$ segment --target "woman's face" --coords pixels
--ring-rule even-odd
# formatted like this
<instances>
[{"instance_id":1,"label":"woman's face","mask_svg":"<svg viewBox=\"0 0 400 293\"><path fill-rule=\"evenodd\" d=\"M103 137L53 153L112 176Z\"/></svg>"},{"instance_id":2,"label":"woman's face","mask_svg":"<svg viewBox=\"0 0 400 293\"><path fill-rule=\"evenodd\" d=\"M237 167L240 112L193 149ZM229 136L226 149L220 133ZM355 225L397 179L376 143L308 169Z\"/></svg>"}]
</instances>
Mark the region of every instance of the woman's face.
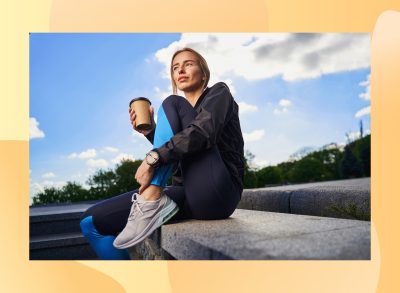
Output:
<instances>
[{"instance_id":1,"label":"woman's face","mask_svg":"<svg viewBox=\"0 0 400 293\"><path fill-rule=\"evenodd\" d=\"M172 65L173 78L176 84L178 89L184 92L195 91L202 87L205 78L198 63L196 55L189 51L183 51L175 56L173 60Z\"/></svg>"}]
</instances>

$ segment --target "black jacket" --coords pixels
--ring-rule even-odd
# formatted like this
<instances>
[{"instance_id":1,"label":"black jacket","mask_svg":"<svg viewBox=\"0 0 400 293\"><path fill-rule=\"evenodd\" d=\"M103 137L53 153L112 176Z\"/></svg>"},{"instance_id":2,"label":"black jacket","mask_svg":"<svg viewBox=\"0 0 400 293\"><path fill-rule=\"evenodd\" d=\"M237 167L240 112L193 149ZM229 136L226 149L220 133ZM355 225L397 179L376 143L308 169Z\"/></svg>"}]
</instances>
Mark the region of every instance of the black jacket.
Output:
<instances>
[{"instance_id":1,"label":"black jacket","mask_svg":"<svg viewBox=\"0 0 400 293\"><path fill-rule=\"evenodd\" d=\"M223 160L233 180L243 190L244 167L245 163L244 156L244 143L242 135L238 113L238 106L231 94L227 85L221 81L209 88L206 88L196 103L195 108L198 114L189 126L173 136L170 140L162 146L156 149L160 155L161 164L166 164L179 161L183 158L210 148L216 144ZM182 180L178 164L173 177L173 185L182 185ZM146 137L152 142L154 135L154 131Z\"/></svg>"}]
</instances>

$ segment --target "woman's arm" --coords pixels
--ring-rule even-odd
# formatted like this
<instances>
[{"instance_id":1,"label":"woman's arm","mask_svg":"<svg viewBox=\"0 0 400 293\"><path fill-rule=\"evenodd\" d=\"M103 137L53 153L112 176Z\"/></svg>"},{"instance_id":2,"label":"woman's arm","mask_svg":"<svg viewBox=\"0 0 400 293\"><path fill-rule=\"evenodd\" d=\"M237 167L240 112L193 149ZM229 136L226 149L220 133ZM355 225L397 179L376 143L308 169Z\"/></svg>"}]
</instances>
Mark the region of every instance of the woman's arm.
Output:
<instances>
[{"instance_id":1,"label":"woman's arm","mask_svg":"<svg viewBox=\"0 0 400 293\"><path fill-rule=\"evenodd\" d=\"M229 110L232 106L233 98L227 85L222 82L220 82L211 87L204 100L198 114L191 124L180 132L176 134L166 143L162 146L156 149L160 156L160 163L165 164L179 160L188 155L207 149L216 144L219 135L225 124Z\"/></svg>"}]
</instances>

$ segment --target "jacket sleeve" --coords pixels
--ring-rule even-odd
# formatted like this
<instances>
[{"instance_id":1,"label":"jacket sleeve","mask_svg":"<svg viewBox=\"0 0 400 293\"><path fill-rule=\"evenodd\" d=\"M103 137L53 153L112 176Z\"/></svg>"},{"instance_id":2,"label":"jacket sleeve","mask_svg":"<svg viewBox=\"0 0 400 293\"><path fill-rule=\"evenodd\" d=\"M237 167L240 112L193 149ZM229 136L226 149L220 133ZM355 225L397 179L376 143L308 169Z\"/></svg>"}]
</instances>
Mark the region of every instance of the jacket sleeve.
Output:
<instances>
[{"instance_id":1,"label":"jacket sleeve","mask_svg":"<svg viewBox=\"0 0 400 293\"><path fill-rule=\"evenodd\" d=\"M160 156L160 160L161 164L167 164L173 161L179 160L187 156L210 148L216 144L219 135L222 130L233 102L233 98L228 87L225 83L220 82L211 87L204 99L196 117L189 126L173 136L169 141L162 146L156 149Z\"/></svg>"}]
</instances>

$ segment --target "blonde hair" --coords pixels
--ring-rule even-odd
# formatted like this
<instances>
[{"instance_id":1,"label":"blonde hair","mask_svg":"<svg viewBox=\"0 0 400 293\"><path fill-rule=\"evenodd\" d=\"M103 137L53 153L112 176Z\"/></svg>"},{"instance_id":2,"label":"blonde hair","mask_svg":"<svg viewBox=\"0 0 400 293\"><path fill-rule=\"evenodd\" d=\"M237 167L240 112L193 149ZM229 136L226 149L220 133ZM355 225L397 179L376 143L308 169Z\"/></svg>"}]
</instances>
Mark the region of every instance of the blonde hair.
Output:
<instances>
[{"instance_id":1,"label":"blonde hair","mask_svg":"<svg viewBox=\"0 0 400 293\"><path fill-rule=\"evenodd\" d=\"M174 53L171 59L171 62L170 71L173 94L177 94L177 86L174 80L172 67L175 56L182 52L183 52L187 51L192 53L197 57L199 65L204 76L205 76L205 80L203 82L203 90L207 86L210 79L210 71L207 63L203 56L193 49L186 47L179 50Z\"/></svg>"}]
</instances>

